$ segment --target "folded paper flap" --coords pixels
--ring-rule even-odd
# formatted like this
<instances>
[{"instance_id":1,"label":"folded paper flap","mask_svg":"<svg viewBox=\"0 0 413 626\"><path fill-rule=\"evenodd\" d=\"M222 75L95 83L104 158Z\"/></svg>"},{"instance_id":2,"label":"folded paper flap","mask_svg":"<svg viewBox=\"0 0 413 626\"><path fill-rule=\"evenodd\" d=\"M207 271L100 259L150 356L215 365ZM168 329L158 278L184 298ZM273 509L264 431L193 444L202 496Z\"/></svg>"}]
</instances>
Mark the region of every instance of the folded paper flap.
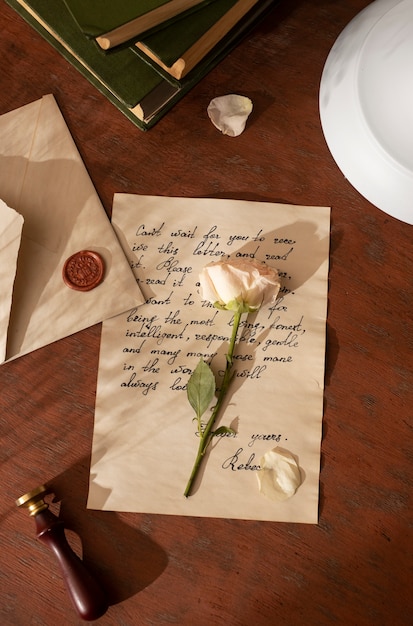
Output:
<instances>
[{"instance_id":1,"label":"folded paper flap","mask_svg":"<svg viewBox=\"0 0 413 626\"><path fill-rule=\"evenodd\" d=\"M25 182L20 199L19 209L25 216L26 221L25 232L25 237L32 239L44 247L56 252L65 247L75 225L79 212L85 204L87 199L94 191L76 183L85 178L82 170L76 162L66 159L57 159L44 162L36 162L30 161L27 166ZM58 210L49 210L52 205L59 205Z\"/></svg>"},{"instance_id":2,"label":"folded paper flap","mask_svg":"<svg viewBox=\"0 0 413 626\"><path fill-rule=\"evenodd\" d=\"M0 199L0 289L2 296L0 303L0 363L5 359L7 342L7 338L13 289L16 271L17 260L21 239L21 235L23 224L23 217L17 213L14 209L10 208Z\"/></svg>"},{"instance_id":3,"label":"folded paper flap","mask_svg":"<svg viewBox=\"0 0 413 626\"><path fill-rule=\"evenodd\" d=\"M53 98L44 97L38 115L38 121L31 145L30 156L26 167L25 180L20 194L19 210L25 215L27 210L31 212L25 216L30 225L25 236L32 238L42 245L53 250L62 249L66 241L70 237L79 215L84 209L89 198L93 198L100 205L96 192L69 132ZM48 122L54 119L54 123Z\"/></svg>"},{"instance_id":4,"label":"folded paper flap","mask_svg":"<svg viewBox=\"0 0 413 626\"><path fill-rule=\"evenodd\" d=\"M17 357L143 303L143 297L69 131L53 97L49 95L34 103L0 117L0 134L2 146L0 177L0 196L25 217L9 324L6 359ZM66 258L83 249L95 250L101 254L105 267L104 281L90 292L75 292L63 282L62 271Z\"/></svg>"}]
</instances>

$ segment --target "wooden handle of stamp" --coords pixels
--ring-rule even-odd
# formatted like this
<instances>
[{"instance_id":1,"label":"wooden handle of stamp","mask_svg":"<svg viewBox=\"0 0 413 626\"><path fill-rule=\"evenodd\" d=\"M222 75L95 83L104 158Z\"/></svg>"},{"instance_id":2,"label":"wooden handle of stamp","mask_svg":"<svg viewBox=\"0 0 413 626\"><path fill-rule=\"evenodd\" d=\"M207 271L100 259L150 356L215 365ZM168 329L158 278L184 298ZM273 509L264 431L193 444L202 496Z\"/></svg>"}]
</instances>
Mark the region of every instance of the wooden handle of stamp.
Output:
<instances>
[{"instance_id":1,"label":"wooden handle of stamp","mask_svg":"<svg viewBox=\"0 0 413 626\"><path fill-rule=\"evenodd\" d=\"M96 620L104 614L109 606L102 590L85 566L83 562L75 553L67 542L64 523L49 510L47 505L42 498L45 492L40 489L21 497L16 503L20 506L28 507L34 519L38 539L52 550L60 566L66 587L75 609L81 618L85 620Z\"/></svg>"}]
</instances>

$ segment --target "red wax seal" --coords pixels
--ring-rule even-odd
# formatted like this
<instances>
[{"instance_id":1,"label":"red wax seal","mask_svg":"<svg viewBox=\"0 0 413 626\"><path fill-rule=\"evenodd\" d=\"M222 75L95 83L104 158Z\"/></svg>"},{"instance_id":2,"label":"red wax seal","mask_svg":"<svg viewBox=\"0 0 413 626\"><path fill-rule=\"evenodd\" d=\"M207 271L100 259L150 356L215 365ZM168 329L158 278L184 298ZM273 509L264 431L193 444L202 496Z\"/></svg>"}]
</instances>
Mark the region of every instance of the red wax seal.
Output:
<instances>
[{"instance_id":1,"label":"red wax seal","mask_svg":"<svg viewBox=\"0 0 413 626\"><path fill-rule=\"evenodd\" d=\"M93 289L102 281L104 270L104 265L103 260L98 253L87 250L83 250L76 253L69 257L66 261L63 268L63 279L66 285L74 290L83 291L88 291Z\"/></svg>"}]
</instances>

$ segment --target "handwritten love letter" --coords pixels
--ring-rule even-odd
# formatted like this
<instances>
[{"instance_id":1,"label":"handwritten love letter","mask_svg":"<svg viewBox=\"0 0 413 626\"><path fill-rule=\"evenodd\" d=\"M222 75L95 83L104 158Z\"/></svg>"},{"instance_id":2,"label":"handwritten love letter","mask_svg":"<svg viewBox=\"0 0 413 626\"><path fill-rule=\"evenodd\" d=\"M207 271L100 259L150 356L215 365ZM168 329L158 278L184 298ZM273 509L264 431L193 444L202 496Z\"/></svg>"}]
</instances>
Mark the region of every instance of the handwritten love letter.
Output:
<instances>
[{"instance_id":1,"label":"handwritten love letter","mask_svg":"<svg viewBox=\"0 0 413 626\"><path fill-rule=\"evenodd\" d=\"M112 223L146 300L145 304L103 323L92 452L88 508L104 510L310 523L317 523L324 372L330 209L233 200L176 198L115 194ZM201 357L209 362L218 380L225 366L225 354L231 332L232 313L216 309L199 296L198 275L205 264L224 258L254 257L278 269L283 283L277 302L243 318L242 336L237 349L230 395L217 425L231 425L237 434L215 437L191 497L182 496L198 449L194 416L186 395L186 382ZM277 446L293 454L299 466L303 482L293 497L277 503L260 494L256 475L261 456Z\"/></svg>"}]
</instances>

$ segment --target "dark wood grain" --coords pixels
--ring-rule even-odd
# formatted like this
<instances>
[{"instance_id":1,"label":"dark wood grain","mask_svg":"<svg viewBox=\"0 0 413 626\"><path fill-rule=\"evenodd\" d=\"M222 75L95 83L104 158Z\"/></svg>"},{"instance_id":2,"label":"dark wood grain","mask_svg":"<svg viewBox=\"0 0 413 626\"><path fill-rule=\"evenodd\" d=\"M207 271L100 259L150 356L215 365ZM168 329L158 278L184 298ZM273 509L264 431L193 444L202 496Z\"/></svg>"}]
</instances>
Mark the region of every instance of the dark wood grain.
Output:
<instances>
[{"instance_id":1,"label":"dark wood grain","mask_svg":"<svg viewBox=\"0 0 413 626\"><path fill-rule=\"evenodd\" d=\"M53 93L109 215L114 192L234 198L332 206L332 218L324 425L322 448L320 515L319 525L280 524L87 511L86 502L100 334L99 325L0 367L1 480L0 543L0 623L4 626L47 626L79 624L51 553L35 537L33 521L13 503L21 495L44 482L53 483L58 501L50 506L59 509L70 529L70 541L79 553L81 536L85 561L106 587L111 606L99 623L103 626L194 626L299 626L304 625L409 626L413 625L413 508L411 495L413 478L413 245L413 228L386 215L361 197L339 171L323 140L318 111L318 91L322 69L333 42L350 19L370 3L366 0L297 0L284 3L148 133L141 133L4 3L0 2L0 114ZM213 96L242 92L255 102L247 131L235 139L221 136L206 117L206 107Z\"/></svg>"}]
</instances>

